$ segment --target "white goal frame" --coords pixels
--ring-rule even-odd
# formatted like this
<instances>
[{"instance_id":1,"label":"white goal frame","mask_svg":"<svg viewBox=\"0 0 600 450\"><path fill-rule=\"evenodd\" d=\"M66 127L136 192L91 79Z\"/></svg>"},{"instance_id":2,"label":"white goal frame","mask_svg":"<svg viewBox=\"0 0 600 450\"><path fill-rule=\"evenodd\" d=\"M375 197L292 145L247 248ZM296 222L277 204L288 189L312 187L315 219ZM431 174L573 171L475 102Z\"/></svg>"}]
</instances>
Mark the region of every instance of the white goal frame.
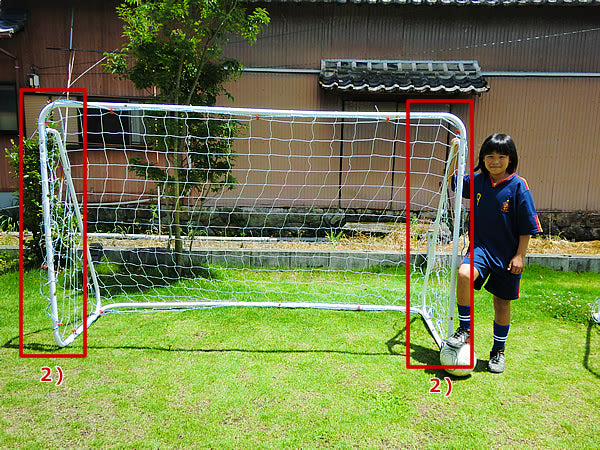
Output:
<instances>
[{"instance_id":1,"label":"white goal frame","mask_svg":"<svg viewBox=\"0 0 600 450\"><path fill-rule=\"evenodd\" d=\"M82 200L88 193L78 192L72 178L67 135L75 124L66 111L83 109L83 102L69 100L55 100L44 107L39 115L38 126L42 187L43 241L45 255L43 291L48 300L48 314L51 320L55 342L62 347L69 345L101 316L113 312L179 310L222 307L310 308L332 310L377 311L395 311L407 313L406 304L339 303L290 301L252 301L218 300L207 298L178 301L125 301L102 297L97 274L97 264L87 243L88 233ZM422 294L411 300L410 314L420 315L437 345L441 346L442 340L453 331L456 277L456 270L466 246L462 242L464 231L464 207L462 197L462 183L457 183L452 204L450 205L448 181L453 160L458 180L464 176L467 158L467 131L461 119L454 114L442 112L410 112L411 124L429 120L440 121L451 136L460 138L458 148L454 154L451 146L446 142L447 159L440 175L440 193L437 199L437 212L426 232L427 250L423 255L410 255L409 245L405 246L407 278L419 258L426 261L424 273ZM170 111L175 114L220 115L247 118L278 118L303 121L334 120L341 124L364 120L385 122L406 120L406 112L309 111L144 104L96 102L87 102L87 109L118 111L137 111L145 113ZM60 288L67 271L82 271L82 260L88 269L84 282L71 274L76 290L89 292L87 317L82 317L83 308L68 313L69 326L65 324ZM57 260L56 238L58 222L55 213L61 202L69 208L69 220L76 236L66 240L73 243L72 256L80 261L71 263L70 269ZM426 292L428 283L433 283L433 271L442 258L449 267L449 283L441 301L444 311L433 311ZM450 232L451 249L447 255L441 255L434 245L443 232L442 216L447 208L452 209L454 218ZM403 152L405 143L400 136L394 138ZM88 172L87 161L83 161L84 180ZM364 258L371 258L373 253L366 251ZM56 123L54 127L47 126L50 121ZM65 332L65 326L72 328L71 332ZM60 166L60 177L56 171L56 166ZM61 185L59 197L56 185ZM410 203L410 189L406 197ZM161 214L159 209L159 228Z\"/></svg>"}]
</instances>

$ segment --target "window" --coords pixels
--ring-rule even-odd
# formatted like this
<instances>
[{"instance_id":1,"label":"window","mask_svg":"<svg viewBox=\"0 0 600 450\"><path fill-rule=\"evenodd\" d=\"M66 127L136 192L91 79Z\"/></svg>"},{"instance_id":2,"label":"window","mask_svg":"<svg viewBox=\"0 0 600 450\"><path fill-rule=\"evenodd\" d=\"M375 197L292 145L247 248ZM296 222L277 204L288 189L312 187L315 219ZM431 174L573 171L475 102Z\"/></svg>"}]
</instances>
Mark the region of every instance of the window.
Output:
<instances>
[{"instance_id":1,"label":"window","mask_svg":"<svg viewBox=\"0 0 600 450\"><path fill-rule=\"evenodd\" d=\"M0 133L16 133L18 130L17 103L17 94L15 85L0 85Z\"/></svg>"},{"instance_id":2,"label":"window","mask_svg":"<svg viewBox=\"0 0 600 450\"><path fill-rule=\"evenodd\" d=\"M144 127L142 111L124 112L88 107L87 110L87 141L93 148L95 145L120 147L132 145L140 145L144 143L143 139Z\"/></svg>"},{"instance_id":3,"label":"window","mask_svg":"<svg viewBox=\"0 0 600 450\"><path fill-rule=\"evenodd\" d=\"M128 116L124 116L119 112L105 111L107 110L87 107L87 138L88 144L99 144L115 146L124 146L130 143L129 135L130 122Z\"/></svg>"}]
</instances>

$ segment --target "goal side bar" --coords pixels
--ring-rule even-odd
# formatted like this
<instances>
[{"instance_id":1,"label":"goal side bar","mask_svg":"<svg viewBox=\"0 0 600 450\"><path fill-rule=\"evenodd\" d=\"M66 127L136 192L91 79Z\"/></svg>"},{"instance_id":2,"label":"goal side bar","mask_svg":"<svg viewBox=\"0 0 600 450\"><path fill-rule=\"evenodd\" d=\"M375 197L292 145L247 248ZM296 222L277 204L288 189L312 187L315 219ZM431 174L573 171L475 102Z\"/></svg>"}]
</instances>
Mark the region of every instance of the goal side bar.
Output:
<instances>
[{"instance_id":1,"label":"goal side bar","mask_svg":"<svg viewBox=\"0 0 600 450\"><path fill-rule=\"evenodd\" d=\"M51 299L49 315L52 321L53 334L56 342L61 348L68 345L78 336L84 334L84 326L79 327L64 340L59 331L59 317L57 303L57 279L58 275L54 265L54 245L50 220L50 192L49 159L48 144L49 136L53 136L58 147L58 152L64 172L64 176L68 187L68 194L73 205L78 228L82 235L82 240L86 255L82 257L82 275L89 270L91 279L95 287L96 301L95 311L88 315L87 306L87 288L83 285L83 302L82 315L87 316L85 328L89 327L98 316L97 312L101 306L101 299L99 293L97 277L86 238L87 234L86 218L82 214L73 183L71 173L71 167L60 132L47 126L48 117L61 101L56 101L48 104L41 110L38 121L39 148L40 160L42 196L43 232L46 256L46 269L48 276L48 285L49 295ZM83 102L76 102L80 108L84 107ZM87 279L83 275L83 280Z\"/></svg>"},{"instance_id":2,"label":"goal side bar","mask_svg":"<svg viewBox=\"0 0 600 450\"><path fill-rule=\"evenodd\" d=\"M453 226L453 250L451 254L451 280L446 302L447 308L447 324L446 337L454 332L454 296L456 289L456 285L459 251L458 252L460 229L459 223L462 212L463 185L462 181L467 170L473 178L473 154L468 152L467 130L460 120L462 126L457 127L459 131L459 144L456 151L458 158L456 169L455 204L455 218ZM410 312L412 311L410 297L410 288L407 284L407 307L408 311L406 320L407 328L407 341L406 364L407 368L428 369L445 369L445 366L434 364L415 365L411 363L410 350ZM407 100L407 107L406 146L408 151L411 140L410 128L411 116L417 118L419 113L410 113L411 104L428 103L444 103L443 100L432 99L430 100ZM453 148L451 147L445 169L442 192L440 200L440 206L447 194ZM470 115L470 137L471 149L473 146L474 105L473 100L455 100L454 103L465 103L469 105ZM408 178L407 203L408 215L410 211L410 161L407 157L407 174ZM473 277L471 276L471 327L473 331ZM470 183L470 211L473 211L473 183ZM469 227L469 236L473 236L473 214L470 214ZM439 348L443 347L443 337L433 335ZM471 345L470 364L474 364L474 345ZM438 206L435 229L437 234L437 223L441 210ZM469 238L469 252L473 252L473 240ZM410 244L407 238L408 257L410 257ZM425 296L423 297L422 307L427 308ZM429 323L429 319L425 318L426 323L431 331L432 327ZM408 281L410 267L407 265L407 279ZM425 283L429 282L429 274L426 274ZM471 261L471 275L473 274L473 261ZM430 252L430 246L427 246L428 259ZM466 166L468 157L470 164Z\"/></svg>"}]
</instances>

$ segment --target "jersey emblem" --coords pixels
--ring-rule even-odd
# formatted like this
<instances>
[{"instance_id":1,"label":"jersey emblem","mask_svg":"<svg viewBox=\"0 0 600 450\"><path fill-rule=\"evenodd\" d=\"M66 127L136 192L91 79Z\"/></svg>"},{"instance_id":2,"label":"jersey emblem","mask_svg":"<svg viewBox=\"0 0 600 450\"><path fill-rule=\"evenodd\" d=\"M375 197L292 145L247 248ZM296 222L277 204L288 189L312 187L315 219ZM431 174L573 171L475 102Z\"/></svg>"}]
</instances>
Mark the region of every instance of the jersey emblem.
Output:
<instances>
[{"instance_id":1,"label":"jersey emblem","mask_svg":"<svg viewBox=\"0 0 600 450\"><path fill-rule=\"evenodd\" d=\"M509 204L510 198L503 203L501 210L501 212L506 213L510 212L509 211Z\"/></svg>"}]
</instances>

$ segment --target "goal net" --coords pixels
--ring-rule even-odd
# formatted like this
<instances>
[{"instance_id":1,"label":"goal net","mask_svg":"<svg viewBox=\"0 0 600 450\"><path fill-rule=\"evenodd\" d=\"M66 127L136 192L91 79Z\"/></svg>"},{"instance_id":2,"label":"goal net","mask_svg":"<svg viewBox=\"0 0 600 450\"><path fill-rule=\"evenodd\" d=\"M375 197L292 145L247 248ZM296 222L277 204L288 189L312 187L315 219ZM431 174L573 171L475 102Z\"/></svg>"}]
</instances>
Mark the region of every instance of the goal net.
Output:
<instances>
[{"instance_id":1,"label":"goal net","mask_svg":"<svg viewBox=\"0 0 600 450\"><path fill-rule=\"evenodd\" d=\"M462 218L461 182L454 193L447 182L450 170L457 166L459 176L465 172L466 131L462 122L453 114L412 112L409 131L403 112L368 112L296 111L88 102L85 116L83 103L59 99L43 108L39 118L40 152L42 170L45 256L42 291L47 298L56 341L61 347L69 344L100 316L116 313L240 306L407 312L407 290L410 290L410 313L422 316L438 346L453 327L455 269L466 246ZM461 145L450 145L458 135Z\"/></svg>"}]
</instances>

